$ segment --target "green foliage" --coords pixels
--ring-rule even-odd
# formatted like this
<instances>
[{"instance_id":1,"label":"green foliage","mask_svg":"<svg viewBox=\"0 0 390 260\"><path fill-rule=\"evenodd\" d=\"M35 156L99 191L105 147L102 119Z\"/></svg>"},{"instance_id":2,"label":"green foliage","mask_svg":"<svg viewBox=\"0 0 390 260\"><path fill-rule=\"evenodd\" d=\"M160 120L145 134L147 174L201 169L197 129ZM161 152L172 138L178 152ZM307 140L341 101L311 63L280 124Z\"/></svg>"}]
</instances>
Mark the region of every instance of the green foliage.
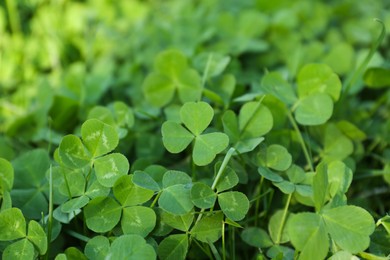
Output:
<instances>
[{"instance_id":1,"label":"green foliage","mask_svg":"<svg viewBox=\"0 0 390 260\"><path fill-rule=\"evenodd\" d=\"M271 1L179 1L43 1L5 1L0 7L0 259L300 259L388 259L390 244L389 190L390 178L390 96L388 34L385 27L390 26L390 13L384 1Z\"/></svg>"}]
</instances>

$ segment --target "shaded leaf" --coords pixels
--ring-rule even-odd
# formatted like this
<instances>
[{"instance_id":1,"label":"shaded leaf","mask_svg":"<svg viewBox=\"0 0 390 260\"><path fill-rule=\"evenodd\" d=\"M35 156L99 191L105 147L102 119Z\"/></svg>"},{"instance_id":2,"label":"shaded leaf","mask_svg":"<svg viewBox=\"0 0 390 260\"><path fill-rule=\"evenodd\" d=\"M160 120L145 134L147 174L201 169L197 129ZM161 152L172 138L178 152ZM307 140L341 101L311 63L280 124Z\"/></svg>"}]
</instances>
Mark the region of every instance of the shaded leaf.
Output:
<instances>
[{"instance_id":1,"label":"shaded leaf","mask_svg":"<svg viewBox=\"0 0 390 260\"><path fill-rule=\"evenodd\" d=\"M233 191L229 192L225 192L218 195L218 202L224 214L229 218L235 221L238 221L243 219L246 215L249 209L249 201L245 194L236 191Z\"/></svg>"},{"instance_id":2,"label":"shaded leaf","mask_svg":"<svg viewBox=\"0 0 390 260\"><path fill-rule=\"evenodd\" d=\"M195 225L191 230L191 235L196 239L202 242L209 243L207 242L213 243L218 240L219 240L222 234L223 215L221 211L220 213L216 213L212 215L207 216L203 216L203 218L195 224Z\"/></svg>"},{"instance_id":3,"label":"shaded leaf","mask_svg":"<svg viewBox=\"0 0 390 260\"><path fill-rule=\"evenodd\" d=\"M196 207L201 208L205 208L205 209L213 207L215 203L217 196L217 194L207 185L203 183L198 182L193 185L191 189L191 200Z\"/></svg>"},{"instance_id":4,"label":"shaded leaf","mask_svg":"<svg viewBox=\"0 0 390 260\"><path fill-rule=\"evenodd\" d=\"M131 207L123 208L123 212L121 222L121 226L124 234L136 234L145 237L153 230L156 224L156 215L153 209L147 207L139 206L135 206Z\"/></svg>"},{"instance_id":5,"label":"shaded leaf","mask_svg":"<svg viewBox=\"0 0 390 260\"><path fill-rule=\"evenodd\" d=\"M175 260L186 259L189 243L188 244L188 239L186 234L178 234L174 235L171 235L163 239L159 245L157 250L159 258L162 259L170 259Z\"/></svg>"}]
</instances>

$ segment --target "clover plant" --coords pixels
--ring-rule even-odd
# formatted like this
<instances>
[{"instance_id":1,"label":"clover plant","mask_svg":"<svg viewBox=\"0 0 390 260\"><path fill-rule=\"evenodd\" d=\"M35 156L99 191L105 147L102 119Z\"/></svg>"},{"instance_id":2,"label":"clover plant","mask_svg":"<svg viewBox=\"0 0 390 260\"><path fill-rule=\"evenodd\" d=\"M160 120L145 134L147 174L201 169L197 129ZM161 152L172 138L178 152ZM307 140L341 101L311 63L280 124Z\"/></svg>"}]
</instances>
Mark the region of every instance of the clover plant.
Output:
<instances>
[{"instance_id":1,"label":"clover plant","mask_svg":"<svg viewBox=\"0 0 390 260\"><path fill-rule=\"evenodd\" d=\"M390 13L386 1L286 1L220 1L75 1L7 1L0 3L0 257L5 260L46 259L64 260L69 259L176 259L390 259L390 206L388 199L390 180L390 90L388 36L385 28L390 26Z\"/></svg>"}]
</instances>

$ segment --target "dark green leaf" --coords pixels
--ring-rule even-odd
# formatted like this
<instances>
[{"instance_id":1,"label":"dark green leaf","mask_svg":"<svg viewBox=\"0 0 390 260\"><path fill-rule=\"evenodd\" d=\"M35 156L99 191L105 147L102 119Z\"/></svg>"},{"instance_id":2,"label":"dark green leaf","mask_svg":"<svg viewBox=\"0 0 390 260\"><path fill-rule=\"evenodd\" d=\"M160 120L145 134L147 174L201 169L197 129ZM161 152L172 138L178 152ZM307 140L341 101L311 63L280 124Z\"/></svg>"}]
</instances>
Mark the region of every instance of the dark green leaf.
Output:
<instances>
[{"instance_id":1,"label":"dark green leaf","mask_svg":"<svg viewBox=\"0 0 390 260\"><path fill-rule=\"evenodd\" d=\"M193 185L191 189L191 200L196 207L204 209L210 208L214 206L217 196L217 194L207 185L203 183L198 182Z\"/></svg>"},{"instance_id":2,"label":"dark green leaf","mask_svg":"<svg viewBox=\"0 0 390 260\"><path fill-rule=\"evenodd\" d=\"M177 234L175 235L171 235L167 237L159 244L157 252L160 259L175 260L186 259L189 244L187 235L185 234Z\"/></svg>"},{"instance_id":3,"label":"dark green leaf","mask_svg":"<svg viewBox=\"0 0 390 260\"><path fill-rule=\"evenodd\" d=\"M245 228L241 234L242 239L248 244L255 247L262 248L267 248L273 245L273 243L268 234L266 231L260 228L254 227L247 227L249 228Z\"/></svg>"},{"instance_id":4,"label":"dark green leaf","mask_svg":"<svg viewBox=\"0 0 390 260\"><path fill-rule=\"evenodd\" d=\"M246 215L249 209L249 201L245 194L236 191L233 191L229 192L225 192L218 195L218 202L224 214L229 218L235 221L238 221L243 219Z\"/></svg>"},{"instance_id":5,"label":"dark green leaf","mask_svg":"<svg viewBox=\"0 0 390 260\"><path fill-rule=\"evenodd\" d=\"M203 218L195 224L195 225L191 230L191 235L196 239L202 242L209 243L207 242L213 243L221 237L222 233L223 215L220 211L220 213L215 213L209 216L203 216Z\"/></svg>"}]
</instances>

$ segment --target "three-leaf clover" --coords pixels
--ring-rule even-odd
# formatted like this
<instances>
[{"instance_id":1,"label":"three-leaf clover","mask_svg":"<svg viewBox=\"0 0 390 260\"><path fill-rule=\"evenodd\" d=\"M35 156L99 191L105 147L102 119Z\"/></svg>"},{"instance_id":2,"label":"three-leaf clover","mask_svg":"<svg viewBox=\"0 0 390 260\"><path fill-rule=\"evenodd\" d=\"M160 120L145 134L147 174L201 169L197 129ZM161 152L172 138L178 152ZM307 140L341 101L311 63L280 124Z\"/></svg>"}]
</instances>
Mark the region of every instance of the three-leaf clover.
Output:
<instances>
[{"instance_id":1,"label":"three-leaf clover","mask_svg":"<svg viewBox=\"0 0 390 260\"><path fill-rule=\"evenodd\" d=\"M229 140L228 136L226 134L218 132L208 133L203 133L204 131L212 121L214 114L212 107L207 102L186 102L180 110L180 117L182 124L172 121L166 121L162 126L163 143L167 150L172 153L178 153L186 149L191 142L194 141L193 153L192 154L193 160L196 165L203 166L208 164L215 158L217 154L223 151L227 147Z\"/></svg>"},{"instance_id":2,"label":"three-leaf clover","mask_svg":"<svg viewBox=\"0 0 390 260\"><path fill-rule=\"evenodd\" d=\"M153 105L160 107L164 106L172 100L177 89L179 100L183 102L199 100L202 92L201 79L197 71L189 67L187 60L183 53L177 50L167 50L158 55L155 61L155 70L145 78L143 89L146 99Z\"/></svg>"}]
</instances>

